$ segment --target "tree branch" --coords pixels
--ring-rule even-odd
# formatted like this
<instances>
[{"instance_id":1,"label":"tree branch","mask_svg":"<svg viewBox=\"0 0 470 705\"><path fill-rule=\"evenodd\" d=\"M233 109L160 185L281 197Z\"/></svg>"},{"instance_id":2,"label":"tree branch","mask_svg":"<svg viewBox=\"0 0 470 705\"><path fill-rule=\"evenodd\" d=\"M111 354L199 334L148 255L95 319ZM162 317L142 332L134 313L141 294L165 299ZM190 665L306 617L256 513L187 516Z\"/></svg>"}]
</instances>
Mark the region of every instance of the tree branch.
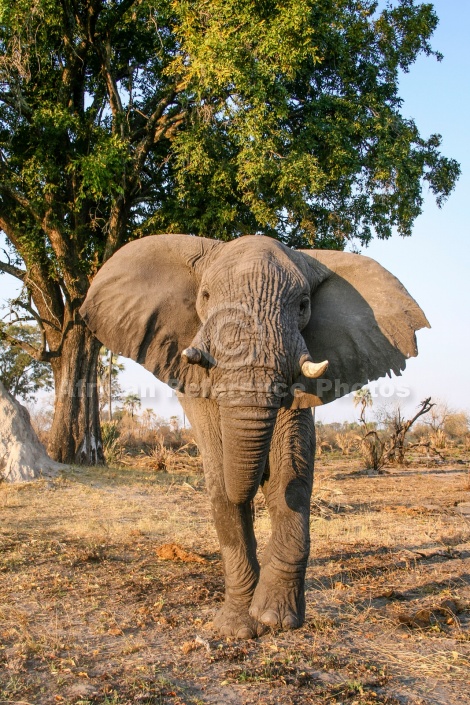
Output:
<instances>
[{"instance_id":1,"label":"tree branch","mask_svg":"<svg viewBox=\"0 0 470 705\"><path fill-rule=\"evenodd\" d=\"M148 120L146 128L146 135L137 146L131 175L126 179L124 195L118 197L112 207L108 227L108 235L104 253L103 261L107 260L121 244L126 218L139 181L139 176L152 145L168 131L177 129L186 116L185 111L173 116L164 115L164 111L174 100L177 95L177 90L173 89L170 93L161 100Z\"/></svg>"},{"instance_id":2,"label":"tree branch","mask_svg":"<svg viewBox=\"0 0 470 705\"><path fill-rule=\"evenodd\" d=\"M36 222L41 223L41 217L35 211L31 205L30 201L26 197L21 195L18 191L5 183L0 181L0 193L3 193L22 207L31 215ZM2 223L2 218L0 215L0 227L4 230ZM5 231L9 237L7 228Z\"/></svg>"},{"instance_id":3,"label":"tree branch","mask_svg":"<svg viewBox=\"0 0 470 705\"><path fill-rule=\"evenodd\" d=\"M165 109L175 100L178 90L174 89L160 101L152 115L148 119L145 136L138 145L136 149L136 157L133 171L136 176L143 167L149 152L156 139L156 134L157 130L162 128L165 122L169 125L169 119L165 120L161 124ZM185 115L185 113L180 113L180 115Z\"/></svg>"},{"instance_id":4,"label":"tree branch","mask_svg":"<svg viewBox=\"0 0 470 705\"><path fill-rule=\"evenodd\" d=\"M39 221L42 229L47 235L58 261L64 263L62 277L69 294L73 298L77 298L84 295L88 287L87 277L76 265L80 258L77 248L77 243L67 233L62 230L54 213L54 201L51 194L46 194L45 197L46 202L49 206L44 215Z\"/></svg>"},{"instance_id":5,"label":"tree branch","mask_svg":"<svg viewBox=\"0 0 470 705\"><path fill-rule=\"evenodd\" d=\"M47 347L46 331L45 330L43 321L41 317L32 307L29 303L27 304L18 299L13 301L13 305L18 305L29 313L37 323L41 336L41 350L45 351ZM28 296L31 297L31 295Z\"/></svg>"},{"instance_id":6,"label":"tree branch","mask_svg":"<svg viewBox=\"0 0 470 705\"><path fill-rule=\"evenodd\" d=\"M136 0L123 0L115 9L107 12L105 16L107 20L103 20L103 27L98 27L98 35L106 34L113 30L127 11L132 5L136 4ZM98 16L96 14L96 18L99 24ZM101 16L103 17L103 12L101 12Z\"/></svg>"},{"instance_id":7,"label":"tree branch","mask_svg":"<svg viewBox=\"0 0 470 705\"><path fill-rule=\"evenodd\" d=\"M111 69L111 65L110 54L111 48L109 40L106 40L106 43L99 42L97 46L101 55L102 71L106 82L109 98L111 110L114 119L113 132L115 132L117 128L116 121L119 115L123 115L124 114L122 103L115 79L112 74ZM124 120L121 125L121 133L124 129Z\"/></svg>"},{"instance_id":8,"label":"tree branch","mask_svg":"<svg viewBox=\"0 0 470 705\"><path fill-rule=\"evenodd\" d=\"M408 449L421 448L425 448L437 454L441 459L445 461L446 459L444 455L436 448L432 444L430 441L426 442L422 441L417 443L411 444L408 447Z\"/></svg>"},{"instance_id":9,"label":"tree branch","mask_svg":"<svg viewBox=\"0 0 470 705\"><path fill-rule=\"evenodd\" d=\"M431 396L420 403L420 408L413 418L406 423L408 430L412 426L419 417L429 412L431 408L435 406L435 404L431 402Z\"/></svg>"},{"instance_id":10,"label":"tree branch","mask_svg":"<svg viewBox=\"0 0 470 705\"><path fill-rule=\"evenodd\" d=\"M24 282L27 272L18 268L11 264L0 261L0 270L11 275Z\"/></svg>"},{"instance_id":11,"label":"tree branch","mask_svg":"<svg viewBox=\"0 0 470 705\"><path fill-rule=\"evenodd\" d=\"M168 139L172 138L181 124L184 123L186 116L186 111L177 115L170 121L168 121L166 125L156 131L154 138L154 142L157 142L160 138L164 137Z\"/></svg>"},{"instance_id":12,"label":"tree branch","mask_svg":"<svg viewBox=\"0 0 470 705\"><path fill-rule=\"evenodd\" d=\"M111 208L110 218L108 224L108 233L103 258L103 262L110 258L122 243L122 238L124 231L126 218L129 206L124 197L119 196Z\"/></svg>"},{"instance_id":13,"label":"tree branch","mask_svg":"<svg viewBox=\"0 0 470 705\"><path fill-rule=\"evenodd\" d=\"M0 92L0 102L4 102L8 106L22 115L30 122L33 114L26 101L24 97L18 89L18 93L16 94L12 92Z\"/></svg>"},{"instance_id":14,"label":"tree branch","mask_svg":"<svg viewBox=\"0 0 470 705\"><path fill-rule=\"evenodd\" d=\"M49 352L42 347L38 349L28 343L8 334L0 326L0 339L8 342L11 346L20 347L32 357L39 362L50 362L51 356Z\"/></svg>"},{"instance_id":15,"label":"tree branch","mask_svg":"<svg viewBox=\"0 0 470 705\"><path fill-rule=\"evenodd\" d=\"M0 214L0 229L6 234L8 238L15 248L21 255L19 239L20 235L16 230L16 229L6 218L4 212Z\"/></svg>"},{"instance_id":16,"label":"tree branch","mask_svg":"<svg viewBox=\"0 0 470 705\"><path fill-rule=\"evenodd\" d=\"M27 269L26 275L23 281L32 295L43 322L60 334L62 327L64 305L61 293L67 298L67 293L65 285L61 286L49 276L47 269L43 264L44 252L43 256L36 254L31 257L21 249L20 235L6 218L4 212L0 216L0 229L4 231L8 238L25 262Z\"/></svg>"}]
</instances>

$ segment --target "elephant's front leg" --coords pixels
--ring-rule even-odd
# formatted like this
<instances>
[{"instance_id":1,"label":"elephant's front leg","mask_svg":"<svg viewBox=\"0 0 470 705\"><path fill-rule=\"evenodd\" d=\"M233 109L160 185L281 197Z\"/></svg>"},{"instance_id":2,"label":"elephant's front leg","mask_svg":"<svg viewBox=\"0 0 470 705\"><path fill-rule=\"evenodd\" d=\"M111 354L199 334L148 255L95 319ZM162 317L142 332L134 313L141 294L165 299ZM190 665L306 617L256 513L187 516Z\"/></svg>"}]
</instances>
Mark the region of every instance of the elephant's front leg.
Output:
<instances>
[{"instance_id":1,"label":"elephant's front leg","mask_svg":"<svg viewBox=\"0 0 470 705\"><path fill-rule=\"evenodd\" d=\"M210 479L211 469L205 470L207 483L210 487L212 509L220 545L225 577L225 601L214 620L214 624L221 634L241 638L252 638L260 635L266 630L256 619L250 616L249 611L255 589L259 576L259 566L256 556L256 543L253 531L252 511L250 503L238 506L229 502L217 476Z\"/></svg>"},{"instance_id":2,"label":"elephant's front leg","mask_svg":"<svg viewBox=\"0 0 470 705\"><path fill-rule=\"evenodd\" d=\"M272 536L262 560L260 577L249 613L260 622L273 627L296 628L303 624L305 613L304 582L310 547L309 529L310 501L312 488L315 445L315 433L311 410L307 409L291 411L281 409L278 415L270 452L268 475L262 485L272 523Z\"/></svg>"},{"instance_id":3,"label":"elephant's front leg","mask_svg":"<svg viewBox=\"0 0 470 705\"><path fill-rule=\"evenodd\" d=\"M225 599L224 604L215 617L214 624L222 635L243 638L252 638L261 634L266 629L248 614L259 575L259 565L256 554L256 542L254 534L251 502L237 506L228 500L223 478L223 458L218 405L211 400L182 398L181 401L194 431L202 455L207 488L210 496L212 512L220 545L225 578Z\"/></svg>"}]
</instances>

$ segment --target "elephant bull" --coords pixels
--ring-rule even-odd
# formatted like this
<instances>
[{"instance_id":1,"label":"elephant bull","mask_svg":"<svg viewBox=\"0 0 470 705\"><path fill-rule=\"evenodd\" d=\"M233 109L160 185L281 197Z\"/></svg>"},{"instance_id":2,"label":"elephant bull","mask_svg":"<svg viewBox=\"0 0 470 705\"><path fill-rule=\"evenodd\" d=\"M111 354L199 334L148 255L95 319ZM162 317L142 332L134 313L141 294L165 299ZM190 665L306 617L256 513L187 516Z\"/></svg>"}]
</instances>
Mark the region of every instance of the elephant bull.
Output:
<instances>
[{"instance_id":1,"label":"elephant bull","mask_svg":"<svg viewBox=\"0 0 470 705\"><path fill-rule=\"evenodd\" d=\"M423 312L397 279L369 257L336 251L293 250L265 236L246 236L228 243L184 235L150 236L122 247L100 270L80 311L90 329L107 348L134 360L179 391L180 400L191 423L203 457L205 476L222 555L225 577L225 601L214 622L221 634L245 638L257 636L267 627L297 628L303 623L305 610L304 581L309 552L309 511L313 477L315 438L311 407L324 404L390 372L400 374L408 357L417 355L415 331L428 325ZM259 567L250 502L261 485L272 521L272 535Z\"/></svg>"}]
</instances>

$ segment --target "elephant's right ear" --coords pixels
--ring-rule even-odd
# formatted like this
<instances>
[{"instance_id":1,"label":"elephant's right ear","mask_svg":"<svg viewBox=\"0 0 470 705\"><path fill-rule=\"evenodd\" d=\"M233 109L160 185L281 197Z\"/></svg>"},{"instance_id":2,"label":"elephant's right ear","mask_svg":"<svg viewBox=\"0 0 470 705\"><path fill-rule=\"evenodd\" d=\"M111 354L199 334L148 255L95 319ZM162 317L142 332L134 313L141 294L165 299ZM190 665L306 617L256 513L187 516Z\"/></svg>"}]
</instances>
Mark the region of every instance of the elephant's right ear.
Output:
<instances>
[{"instance_id":1,"label":"elephant's right ear","mask_svg":"<svg viewBox=\"0 0 470 705\"><path fill-rule=\"evenodd\" d=\"M161 380L183 389L186 384L200 382L199 377L205 373L199 366L189 365L181 357L181 352L190 345L200 325L195 306L200 278L206 263L223 244L205 238L182 235L171 234L151 236L129 243L116 252L104 265L93 280L89 292L80 312L86 323L102 344L115 353L128 357L141 364Z\"/></svg>"}]
</instances>

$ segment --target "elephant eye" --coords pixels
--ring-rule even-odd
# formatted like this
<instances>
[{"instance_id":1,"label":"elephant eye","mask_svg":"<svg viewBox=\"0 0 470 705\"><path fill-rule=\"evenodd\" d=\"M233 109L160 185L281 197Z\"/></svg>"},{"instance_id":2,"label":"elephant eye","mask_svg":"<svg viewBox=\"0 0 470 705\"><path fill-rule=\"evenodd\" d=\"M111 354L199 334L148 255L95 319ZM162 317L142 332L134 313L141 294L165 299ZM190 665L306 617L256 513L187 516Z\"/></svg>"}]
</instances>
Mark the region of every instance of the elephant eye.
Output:
<instances>
[{"instance_id":1,"label":"elephant eye","mask_svg":"<svg viewBox=\"0 0 470 705\"><path fill-rule=\"evenodd\" d=\"M208 301L209 299L209 292L207 290L203 290L202 293L202 298L204 301Z\"/></svg>"},{"instance_id":2,"label":"elephant eye","mask_svg":"<svg viewBox=\"0 0 470 705\"><path fill-rule=\"evenodd\" d=\"M309 299L305 298L301 300L299 310L300 314L302 315L308 310L309 304Z\"/></svg>"}]
</instances>

